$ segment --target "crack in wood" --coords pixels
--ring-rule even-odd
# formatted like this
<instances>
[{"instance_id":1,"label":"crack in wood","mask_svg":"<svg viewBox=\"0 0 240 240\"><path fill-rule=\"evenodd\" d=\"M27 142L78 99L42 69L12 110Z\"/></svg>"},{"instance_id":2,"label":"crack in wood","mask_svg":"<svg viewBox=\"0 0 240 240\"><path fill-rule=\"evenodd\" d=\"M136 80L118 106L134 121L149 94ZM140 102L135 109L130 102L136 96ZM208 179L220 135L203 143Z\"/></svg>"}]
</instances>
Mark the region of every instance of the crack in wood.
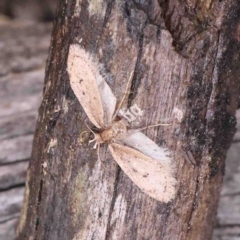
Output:
<instances>
[{"instance_id":1,"label":"crack in wood","mask_svg":"<svg viewBox=\"0 0 240 240\"><path fill-rule=\"evenodd\" d=\"M198 167L198 170L196 182L196 186L194 194L193 202L192 203L192 207L190 213L189 220L187 222L187 226L188 226L187 230L187 234L189 232L191 224L192 217L193 217L195 202L196 201L199 187L199 180L200 170ZM213 78L215 68L218 63L216 61L218 55L219 45L220 34L219 32L217 44L217 48L215 56L215 61L214 59L215 64L213 68L212 75L212 80ZM210 100L211 102L211 97L213 93L213 89L212 87L212 91L209 97L207 106L207 110L205 115L205 119L208 120L207 116L207 112L209 108ZM207 129L207 122L206 124L205 132ZM213 84L213 81L212 82Z\"/></svg>"},{"instance_id":2,"label":"crack in wood","mask_svg":"<svg viewBox=\"0 0 240 240\"><path fill-rule=\"evenodd\" d=\"M113 210L116 200L117 194L117 188L119 180L120 173L121 171L121 169L117 164L116 169L116 175L114 183L114 187L112 199L110 205L108 220L106 228L106 231L104 239L106 240L108 239L108 235L111 231L111 217Z\"/></svg>"},{"instance_id":3,"label":"crack in wood","mask_svg":"<svg viewBox=\"0 0 240 240\"><path fill-rule=\"evenodd\" d=\"M142 56L143 46L144 35L142 32L142 35L139 40L139 46L138 55L136 61L134 70L133 74L132 81L130 89L130 93L128 97L128 103L127 105L129 109L132 104L133 99L135 98L137 94L137 90L141 83L141 78L137 79L136 75L137 77L138 68L139 68Z\"/></svg>"},{"instance_id":4,"label":"crack in wood","mask_svg":"<svg viewBox=\"0 0 240 240\"><path fill-rule=\"evenodd\" d=\"M194 193L193 201L192 202L192 206L190 212L189 219L185 222L187 222L187 229L186 233L188 233L191 229L191 222L195 208L196 200L197 199L197 195L199 187L198 184L199 186L199 179L200 171L198 167L198 170L196 182L196 187Z\"/></svg>"},{"instance_id":5,"label":"crack in wood","mask_svg":"<svg viewBox=\"0 0 240 240\"><path fill-rule=\"evenodd\" d=\"M41 179L39 183L39 186L38 197L36 211L35 224L35 228L34 235L35 235L34 239L37 239L37 232L39 224L40 209L40 205L42 197L43 184L43 180ZM42 173L41 174L42 176Z\"/></svg>"},{"instance_id":6,"label":"crack in wood","mask_svg":"<svg viewBox=\"0 0 240 240\"><path fill-rule=\"evenodd\" d=\"M102 30L100 34L99 35L98 39L96 41L96 49L100 48L99 47L99 43L100 43L102 42L98 40L100 40L102 35L103 35L104 31L106 28L108 22L110 18L113 7L115 3L115 0L110 1L107 5L107 8L105 14L103 22Z\"/></svg>"},{"instance_id":7,"label":"crack in wood","mask_svg":"<svg viewBox=\"0 0 240 240\"><path fill-rule=\"evenodd\" d=\"M214 91L213 80L214 76L214 72L218 64L217 59L217 58L219 51L219 45L220 37L220 33L219 31L217 42L217 48L214 60L213 62L215 63L213 68L211 76L212 76L211 79L212 86L211 93L209 96L209 98L207 102L207 108L206 113L204 117L207 121L207 124L209 119L207 115L208 113L208 109L209 111L211 107L210 106L212 102L211 99ZM207 126L206 127L207 129Z\"/></svg>"}]
</instances>

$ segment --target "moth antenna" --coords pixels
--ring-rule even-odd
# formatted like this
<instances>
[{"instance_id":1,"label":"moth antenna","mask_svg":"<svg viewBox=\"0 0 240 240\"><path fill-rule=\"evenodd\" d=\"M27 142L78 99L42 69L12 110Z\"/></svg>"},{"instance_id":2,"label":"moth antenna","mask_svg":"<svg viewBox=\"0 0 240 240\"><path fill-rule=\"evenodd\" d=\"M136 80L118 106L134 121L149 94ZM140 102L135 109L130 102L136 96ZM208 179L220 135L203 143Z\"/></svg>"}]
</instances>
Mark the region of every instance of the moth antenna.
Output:
<instances>
[{"instance_id":1,"label":"moth antenna","mask_svg":"<svg viewBox=\"0 0 240 240\"><path fill-rule=\"evenodd\" d=\"M126 89L124 94L115 112L112 119L114 120L116 117L119 111L122 107L123 103L125 99L128 94L128 92L129 86L132 81L134 71L132 71L130 75L129 79L127 83Z\"/></svg>"},{"instance_id":2,"label":"moth antenna","mask_svg":"<svg viewBox=\"0 0 240 240\"><path fill-rule=\"evenodd\" d=\"M128 133L132 133L144 130L146 129L155 127L160 126L168 126L172 124L170 123L168 124L157 124L151 125L141 128L135 129L128 131Z\"/></svg>"},{"instance_id":3,"label":"moth antenna","mask_svg":"<svg viewBox=\"0 0 240 240\"><path fill-rule=\"evenodd\" d=\"M101 143L97 144L97 149L98 159L103 167L104 167L104 169L110 172L110 171L104 164L101 160L100 153L100 144Z\"/></svg>"}]
</instances>

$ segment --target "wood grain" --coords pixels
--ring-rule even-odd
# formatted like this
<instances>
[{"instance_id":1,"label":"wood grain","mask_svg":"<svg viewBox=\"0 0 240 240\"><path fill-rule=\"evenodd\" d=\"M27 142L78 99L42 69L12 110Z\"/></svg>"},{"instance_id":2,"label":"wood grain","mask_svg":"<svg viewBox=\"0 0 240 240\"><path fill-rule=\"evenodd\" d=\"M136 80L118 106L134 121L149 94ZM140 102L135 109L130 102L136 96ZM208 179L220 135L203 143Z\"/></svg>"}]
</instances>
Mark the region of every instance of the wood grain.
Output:
<instances>
[{"instance_id":1,"label":"wood grain","mask_svg":"<svg viewBox=\"0 0 240 240\"><path fill-rule=\"evenodd\" d=\"M50 32L51 26L44 24L35 24L25 23L18 21L15 22L7 21L2 22L0 18L0 48L1 52L0 57L0 239L9 240L13 240L15 236L15 232L20 214L20 209L22 204L28 164L31 153L33 136L37 119L37 112L40 102L43 85L44 69L50 38Z\"/></svg>"},{"instance_id":2,"label":"wood grain","mask_svg":"<svg viewBox=\"0 0 240 240\"><path fill-rule=\"evenodd\" d=\"M223 175L225 157L235 130L235 112L237 108L239 89L239 58L235 57L240 47L238 38L239 2L230 1L226 6L224 1L198 2L193 6L189 3L172 0L161 2L136 3L132 1L111 2L98 5L70 2L59 5L59 20L55 22L51 49L46 70L44 97L39 113L40 117L35 136L32 157L29 170L29 194L25 198L30 207L23 210L17 239L22 239L25 235L40 239L165 239L211 239ZM97 156L87 144L79 143L78 138L81 132L86 129L84 123L85 115L70 89L69 81L66 70L66 63L69 43L80 42L82 47L95 53L100 61L108 72L107 79L117 97L121 96L131 70L135 68L128 105L136 103L145 111L146 119L139 124L145 125L158 122L163 118L173 119L172 111L175 106L183 111L184 120L180 123L174 120L170 130L162 128L149 130L146 134L160 144L165 144L171 148L177 165L179 186L177 197L171 204L162 204L151 199L135 187L111 159L109 152L102 158L111 172L106 171L97 160ZM194 167L188 164L181 156L181 151L186 149L191 151L198 164Z\"/></svg>"}]
</instances>

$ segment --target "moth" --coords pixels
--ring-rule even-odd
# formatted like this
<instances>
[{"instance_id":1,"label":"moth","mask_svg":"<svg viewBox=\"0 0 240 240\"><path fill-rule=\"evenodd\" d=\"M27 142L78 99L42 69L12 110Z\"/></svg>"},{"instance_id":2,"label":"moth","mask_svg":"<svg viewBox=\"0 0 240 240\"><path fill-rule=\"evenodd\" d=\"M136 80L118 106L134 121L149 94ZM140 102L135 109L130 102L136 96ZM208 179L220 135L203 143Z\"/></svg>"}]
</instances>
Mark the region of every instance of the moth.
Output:
<instances>
[{"instance_id":1,"label":"moth","mask_svg":"<svg viewBox=\"0 0 240 240\"><path fill-rule=\"evenodd\" d=\"M117 116L123 100L117 105L117 100L109 86L99 72L99 65L92 57L92 56L77 44L72 44L69 49L69 53L67 62L67 66L71 87L89 119L93 125L99 129L97 134L94 131L94 140L98 149L102 143L107 143L110 151L113 157L117 163L125 173L144 193L157 200L163 202L168 202L174 198L176 192L175 188L176 182L174 175L175 166L169 155L169 150L159 146L139 130L134 130L128 129L128 124L126 120Z\"/></svg>"}]
</instances>

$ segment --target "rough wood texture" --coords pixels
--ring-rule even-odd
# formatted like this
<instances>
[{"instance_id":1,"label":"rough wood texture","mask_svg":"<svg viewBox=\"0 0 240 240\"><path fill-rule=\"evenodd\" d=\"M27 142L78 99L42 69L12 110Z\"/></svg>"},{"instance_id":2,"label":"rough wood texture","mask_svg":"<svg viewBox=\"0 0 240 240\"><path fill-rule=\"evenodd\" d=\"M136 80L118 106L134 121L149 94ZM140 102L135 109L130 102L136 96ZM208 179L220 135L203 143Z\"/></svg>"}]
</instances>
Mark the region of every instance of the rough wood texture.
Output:
<instances>
[{"instance_id":1,"label":"rough wood texture","mask_svg":"<svg viewBox=\"0 0 240 240\"><path fill-rule=\"evenodd\" d=\"M239 185L240 180L239 167L239 159L240 119L239 111L237 115L238 123L237 132L236 132L233 143L228 153L228 156L226 162L226 172L224 178L223 187L220 200L217 217L217 225L214 232L213 240L230 240L237 239L240 233L240 218L239 220L240 213L239 204L240 194ZM5 139L12 138L12 136L19 136L32 133L34 131L36 119L36 111L34 111L19 113L18 108L16 108L17 114L10 115L6 117L0 117L0 140ZM0 167L0 187L3 194L0 195L0 202L8 202L9 190L13 188L23 188L23 182L25 182L25 177L28 161L18 162L15 159L12 164L7 164ZM14 191L15 195L14 198L20 197L16 204L10 205L2 204L0 211L0 219L3 219L0 223L0 239L9 240L13 240L15 233L15 227L17 223L23 191ZM21 25L17 26L22 30L18 32L16 42L18 38L25 37L17 47L21 49L21 44L26 44L32 41L25 33L25 28L22 29ZM11 38L12 33L8 35L10 39L6 38L1 42L6 42L6 44L11 51L10 58L14 60L19 51L11 45L7 44ZM34 25L35 32L34 34L39 40L39 42L46 42L45 39L49 36L42 34L38 37L39 29ZM35 84L25 84L24 82L30 80L27 78L23 78L20 85L24 85L30 89L35 88ZM6 26L11 33L16 31L16 27L12 25L17 23L8 22ZM7 78L12 81L4 82L4 86L10 86L6 88L14 88L13 79ZM3 97L6 87L0 89L0 95ZM22 155L25 151L29 152L29 147L21 150ZM48 32L48 25L43 25L44 29ZM38 91L34 91L37 95L41 92L40 87ZM37 54L30 53L30 59ZM41 77L44 73L44 69L41 67ZM13 98L19 98L14 93ZM1 59L2 63L7 59ZM39 81L44 81L40 77ZM25 56L24 52L20 54ZM22 92L22 98L25 94ZM25 51L29 51L26 47ZM31 64L31 62L27 62L27 64ZM5 221L3 217L3 213L5 217ZM47 50L48 45L45 45ZM29 158L30 154L26 157ZM28 30L30 28L26 26Z\"/></svg>"},{"instance_id":2,"label":"rough wood texture","mask_svg":"<svg viewBox=\"0 0 240 240\"><path fill-rule=\"evenodd\" d=\"M238 109L237 114L237 121L238 119L237 131L234 137L233 143L230 148L228 152L228 156L226 160L226 169L220 199L217 217L217 223L214 231L213 240L238 240L240 235L240 207L239 209L240 203L240 160L239 162L240 150L239 140L240 132L240 112Z\"/></svg>"},{"instance_id":3,"label":"rough wood texture","mask_svg":"<svg viewBox=\"0 0 240 240\"><path fill-rule=\"evenodd\" d=\"M29 171L24 204L18 229L18 239L139 239L210 239L212 233L223 174L225 156L235 130L235 112L237 107L239 91L239 24L240 3L234 1L188 2L174 0L161 2L149 1L133 2L69 1L59 7L59 18L54 27L52 45L47 67L43 100L40 110ZM79 141L79 135L85 129L84 120L86 116L70 89L66 66L66 62L69 43L78 41L88 51L94 54L105 70L108 82L118 99L123 94L123 90L131 71L135 71L128 104L138 103L145 112L146 117L142 125L159 122L163 118L173 119L172 127L147 130L147 135L152 138L160 145L165 143L172 149L174 158L177 163L178 194L175 200L168 204L163 204L155 201L141 192L118 167L107 152L103 158L106 166L111 171L107 172L97 160L96 152L86 144ZM195 167L188 164L181 156L183 149L191 151L198 163ZM184 119L180 124L176 121L172 113L174 106L183 111Z\"/></svg>"},{"instance_id":4,"label":"rough wood texture","mask_svg":"<svg viewBox=\"0 0 240 240\"><path fill-rule=\"evenodd\" d=\"M39 106L41 98L41 94L43 86L44 70L50 39L50 32L51 26L39 24L29 24L18 22L4 21L0 19L0 120L0 240L13 240L15 235L15 231L20 213L20 208L22 204L26 174L28 163L31 153L33 135L35 128L37 117L37 110Z\"/></svg>"}]
</instances>

